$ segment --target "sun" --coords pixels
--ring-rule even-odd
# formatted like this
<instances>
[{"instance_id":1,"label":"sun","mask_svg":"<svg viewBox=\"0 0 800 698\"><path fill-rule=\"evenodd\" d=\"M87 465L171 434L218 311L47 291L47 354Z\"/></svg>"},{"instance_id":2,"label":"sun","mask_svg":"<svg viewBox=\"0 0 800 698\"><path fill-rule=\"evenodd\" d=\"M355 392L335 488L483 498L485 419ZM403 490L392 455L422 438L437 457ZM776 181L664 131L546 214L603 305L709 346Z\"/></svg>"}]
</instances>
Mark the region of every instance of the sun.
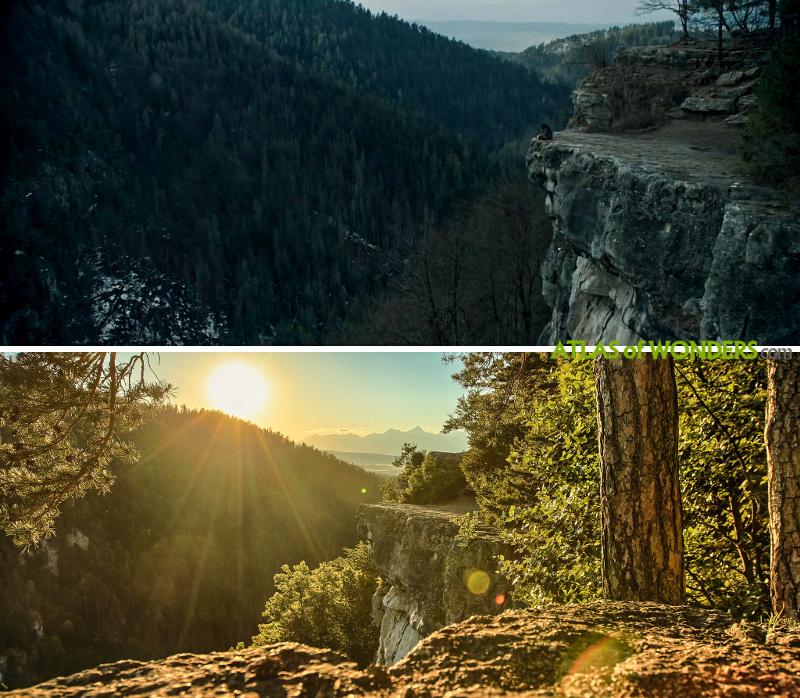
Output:
<instances>
[{"instance_id":1,"label":"sun","mask_svg":"<svg viewBox=\"0 0 800 698\"><path fill-rule=\"evenodd\" d=\"M212 370L207 379L207 393L214 407L231 415L245 419L250 419L257 415L263 408L269 396L269 386L263 373L252 365L238 361L230 361L221 364Z\"/></svg>"}]
</instances>

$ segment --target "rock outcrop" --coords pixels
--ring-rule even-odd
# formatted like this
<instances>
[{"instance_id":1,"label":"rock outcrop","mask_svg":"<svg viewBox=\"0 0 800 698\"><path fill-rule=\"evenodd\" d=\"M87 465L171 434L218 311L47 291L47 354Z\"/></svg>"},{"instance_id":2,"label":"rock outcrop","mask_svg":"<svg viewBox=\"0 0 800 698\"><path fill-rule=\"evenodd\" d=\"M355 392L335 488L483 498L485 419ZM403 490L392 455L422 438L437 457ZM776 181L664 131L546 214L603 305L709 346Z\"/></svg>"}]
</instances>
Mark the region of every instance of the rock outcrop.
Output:
<instances>
[{"instance_id":1,"label":"rock outcrop","mask_svg":"<svg viewBox=\"0 0 800 698\"><path fill-rule=\"evenodd\" d=\"M363 671L340 655L328 650L317 649L294 643L282 643L263 648L208 654L179 654L160 661L147 662L125 660L103 665L70 676L53 679L32 688L9 692L11 697L60 696L108 697L137 695L146 696L295 696L323 697L354 695L380 695L390 684L384 672Z\"/></svg>"},{"instance_id":2,"label":"rock outcrop","mask_svg":"<svg viewBox=\"0 0 800 698\"><path fill-rule=\"evenodd\" d=\"M755 103L754 97L763 65L767 59L770 39L754 35L725 45L721 64L717 45L712 42L680 43L672 46L622 47L618 49L615 63L587 78L573 95L574 114L571 125L582 130L623 131L657 124L667 119L714 115L728 116L727 124L744 125L747 118L732 119L729 115L747 116Z\"/></svg>"},{"instance_id":3,"label":"rock outcrop","mask_svg":"<svg viewBox=\"0 0 800 698\"><path fill-rule=\"evenodd\" d=\"M407 655L423 638L444 626L478 614L495 614L508 604L506 581L496 572L498 554L509 555L496 530L485 528L477 530L467 537L460 535L455 513L434 508L400 504L363 505L358 520L359 533L368 543L372 562L388 584L377 591L373 602L374 620L380 627L380 642L376 659L377 664L392 665Z\"/></svg>"},{"instance_id":4,"label":"rock outcrop","mask_svg":"<svg viewBox=\"0 0 800 698\"><path fill-rule=\"evenodd\" d=\"M540 339L544 345L574 338L594 343L615 341L629 343L652 339L742 339L771 345L800 342L800 316L795 309L800 299L800 212L782 193L761 186L744 175L737 155L738 125L746 121L763 59L763 47L751 45L727 51L721 68L714 47L699 45L621 50L616 65L590 78L575 94L575 128L559 133L552 142L533 141L527 159L530 177L544 186L554 227L553 242L542 269L544 297L552 309L551 321Z\"/></svg>"},{"instance_id":5,"label":"rock outcrop","mask_svg":"<svg viewBox=\"0 0 800 698\"><path fill-rule=\"evenodd\" d=\"M327 698L337 696L371 696L377 698L512 696L560 696L618 698L645 696L653 698L740 696L800 696L800 635L772 633L767 640L758 627L734 626L730 618L719 612L644 603L600 602L578 606L551 607L537 611L506 611L499 615L474 617L441 630L424 639L405 659L387 670L377 666L363 670L333 652L288 643L255 649L207 655L182 654L156 662L124 661L106 665L9 694L34 698L45 696L86 697L137 695L166 696L250 696Z\"/></svg>"}]
</instances>

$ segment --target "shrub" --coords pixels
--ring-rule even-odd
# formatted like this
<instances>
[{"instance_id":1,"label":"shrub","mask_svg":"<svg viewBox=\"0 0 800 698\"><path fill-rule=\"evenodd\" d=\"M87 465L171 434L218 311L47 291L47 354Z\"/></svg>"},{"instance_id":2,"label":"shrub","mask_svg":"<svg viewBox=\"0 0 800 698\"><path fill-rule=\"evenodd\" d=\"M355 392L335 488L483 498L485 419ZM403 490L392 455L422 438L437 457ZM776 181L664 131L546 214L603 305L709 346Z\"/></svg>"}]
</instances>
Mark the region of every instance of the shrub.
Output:
<instances>
[{"instance_id":1,"label":"shrub","mask_svg":"<svg viewBox=\"0 0 800 698\"><path fill-rule=\"evenodd\" d=\"M449 501L460 495L468 485L460 465L461 454L419 451L414 444L405 444L402 453L394 462L395 466L403 469L399 478L384 487L384 495L387 500L419 504L431 504Z\"/></svg>"},{"instance_id":2,"label":"shrub","mask_svg":"<svg viewBox=\"0 0 800 698\"><path fill-rule=\"evenodd\" d=\"M278 642L293 641L317 647L325 647L342 653L362 665L368 664L374 657L378 642L378 630L372 622L372 598L378 586L378 576L370 561L366 543L360 543L354 548L345 550L342 556L311 569L304 561L292 567L284 565L281 572L274 577L276 591L267 602L263 615L267 622L259 626L259 633L252 638L252 646L261 646Z\"/></svg>"}]
</instances>

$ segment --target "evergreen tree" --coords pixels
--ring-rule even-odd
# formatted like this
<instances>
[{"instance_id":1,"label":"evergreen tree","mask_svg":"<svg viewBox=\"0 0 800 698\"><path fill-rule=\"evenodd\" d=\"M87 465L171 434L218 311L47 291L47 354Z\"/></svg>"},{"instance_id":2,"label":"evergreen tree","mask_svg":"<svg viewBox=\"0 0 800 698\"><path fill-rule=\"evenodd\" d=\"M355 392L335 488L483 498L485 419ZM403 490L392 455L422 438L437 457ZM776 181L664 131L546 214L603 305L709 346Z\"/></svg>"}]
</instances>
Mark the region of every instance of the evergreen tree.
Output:
<instances>
[{"instance_id":1,"label":"evergreen tree","mask_svg":"<svg viewBox=\"0 0 800 698\"><path fill-rule=\"evenodd\" d=\"M0 528L20 546L28 547L53 534L55 522L64 503L93 491L107 492L114 479L108 465L115 459L134 463L136 451L130 439L131 432L147 420L170 392L170 386L158 381L148 382L149 358L145 353L119 362L115 353L44 353L26 352L11 356L0 355Z\"/></svg>"},{"instance_id":2,"label":"evergreen tree","mask_svg":"<svg viewBox=\"0 0 800 698\"><path fill-rule=\"evenodd\" d=\"M252 639L253 646L261 646L278 642L298 642L317 647L326 647L342 653L363 665L369 664L375 656L378 642L378 630L372 621L372 599L378 587L378 574L370 562L367 543L359 543L356 547L344 550L342 556L311 569L304 561L292 567L284 565L274 580L275 592L267 602L263 614L266 621Z\"/></svg>"}]
</instances>

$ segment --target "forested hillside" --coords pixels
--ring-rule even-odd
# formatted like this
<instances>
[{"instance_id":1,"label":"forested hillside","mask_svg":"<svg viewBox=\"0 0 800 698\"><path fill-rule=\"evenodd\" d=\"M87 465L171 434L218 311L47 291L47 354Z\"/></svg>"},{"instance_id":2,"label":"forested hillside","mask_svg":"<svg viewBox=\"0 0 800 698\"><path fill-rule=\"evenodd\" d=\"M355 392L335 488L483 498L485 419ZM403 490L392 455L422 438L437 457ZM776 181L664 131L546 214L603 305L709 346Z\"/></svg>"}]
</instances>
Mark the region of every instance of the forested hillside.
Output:
<instances>
[{"instance_id":1,"label":"forested hillside","mask_svg":"<svg viewBox=\"0 0 800 698\"><path fill-rule=\"evenodd\" d=\"M423 232L445 220L455 202L469 198L496 178L504 165L489 154L508 140L530 136L568 100L564 86L546 84L522 68L387 16L375 17L347 2L230 2L223 0L96 1L40 0L11 7L5 19L2 58L3 162L0 315L0 335L6 343L325 343L346 315L359 318L359 308L402 273Z\"/></svg>"},{"instance_id":2,"label":"forested hillside","mask_svg":"<svg viewBox=\"0 0 800 698\"><path fill-rule=\"evenodd\" d=\"M341 335L343 343L349 333L363 338L366 344L457 345L488 345L505 343L521 346L532 343L549 320L550 310L543 299L540 269L552 239L552 224L547 216L541 192L522 175L505 178L468 202L458 206L446 224L426 231L414 255L410 258L407 273L392 280L386 292L346 326Z\"/></svg>"},{"instance_id":3,"label":"forested hillside","mask_svg":"<svg viewBox=\"0 0 800 698\"><path fill-rule=\"evenodd\" d=\"M358 503L377 500L378 480L367 472L270 432L219 413L181 411L166 409L134 438L142 456L139 464L117 468L117 479L110 494L73 502L58 521L58 534L33 554L21 553L4 535L0 540L0 654L8 660L3 680L10 687L28 685L38 680L115 659L157 657L180 651L221 650L252 636L280 565L305 560L312 564L335 557L343 547L357 542L355 519Z\"/></svg>"},{"instance_id":4,"label":"forested hillside","mask_svg":"<svg viewBox=\"0 0 800 698\"><path fill-rule=\"evenodd\" d=\"M669 44L681 37L672 20L602 29L589 33L571 36L532 46L521 52L508 55L511 60L530 69L546 79L573 85L589 75L595 69L604 67L613 63L616 49L623 46L631 46Z\"/></svg>"},{"instance_id":5,"label":"forested hillside","mask_svg":"<svg viewBox=\"0 0 800 698\"><path fill-rule=\"evenodd\" d=\"M490 53L474 49L461 42L445 38L420 25L407 23L387 14L374 15L362 7L345 0L201 0L209 9L236 27L252 34L299 67L314 69L362 93L377 94L397 103L406 111L418 110L432 116L453 132L477 137L481 148L495 148L510 140L527 137L540 126L533 117L552 118L560 112L569 92L543 82L536 73L519 69L511 70Z\"/></svg>"}]
</instances>

